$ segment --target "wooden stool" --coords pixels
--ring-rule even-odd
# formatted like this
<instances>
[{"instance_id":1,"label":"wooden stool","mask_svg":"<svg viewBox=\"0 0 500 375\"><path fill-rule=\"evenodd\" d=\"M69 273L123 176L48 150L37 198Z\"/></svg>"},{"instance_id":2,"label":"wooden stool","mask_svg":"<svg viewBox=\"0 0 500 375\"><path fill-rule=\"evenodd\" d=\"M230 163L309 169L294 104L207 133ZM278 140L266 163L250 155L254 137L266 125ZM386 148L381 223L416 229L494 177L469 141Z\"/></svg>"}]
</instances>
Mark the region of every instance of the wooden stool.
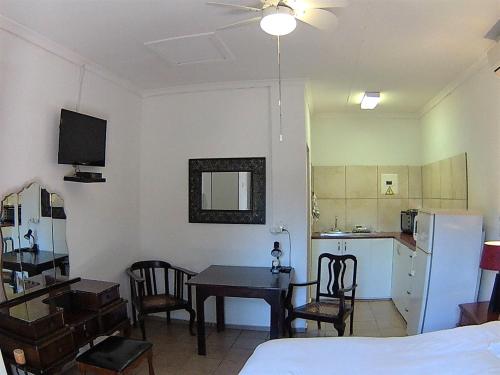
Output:
<instances>
[{"instance_id":1,"label":"wooden stool","mask_svg":"<svg viewBox=\"0 0 500 375\"><path fill-rule=\"evenodd\" d=\"M142 363L144 359L148 359L149 371L149 375L154 375L154 371L152 361L152 344L145 341L136 340L115 336L110 336L84 353L78 356L76 360L81 374L84 375L88 372L100 375L123 375L128 374Z\"/></svg>"}]
</instances>

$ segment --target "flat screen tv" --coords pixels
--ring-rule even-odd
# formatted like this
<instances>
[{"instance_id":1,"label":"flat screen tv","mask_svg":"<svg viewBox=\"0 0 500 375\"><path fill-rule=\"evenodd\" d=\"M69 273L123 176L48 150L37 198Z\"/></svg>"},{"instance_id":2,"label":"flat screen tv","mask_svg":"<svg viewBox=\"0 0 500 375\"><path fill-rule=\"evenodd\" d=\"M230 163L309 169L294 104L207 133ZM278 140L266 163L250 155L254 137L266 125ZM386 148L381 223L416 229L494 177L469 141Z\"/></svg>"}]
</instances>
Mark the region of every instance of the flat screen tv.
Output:
<instances>
[{"instance_id":1,"label":"flat screen tv","mask_svg":"<svg viewBox=\"0 0 500 375\"><path fill-rule=\"evenodd\" d=\"M104 167L105 163L106 137L106 131L107 121L105 120L64 109L61 109L59 141L58 164L80 165Z\"/></svg>"}]
</instances>

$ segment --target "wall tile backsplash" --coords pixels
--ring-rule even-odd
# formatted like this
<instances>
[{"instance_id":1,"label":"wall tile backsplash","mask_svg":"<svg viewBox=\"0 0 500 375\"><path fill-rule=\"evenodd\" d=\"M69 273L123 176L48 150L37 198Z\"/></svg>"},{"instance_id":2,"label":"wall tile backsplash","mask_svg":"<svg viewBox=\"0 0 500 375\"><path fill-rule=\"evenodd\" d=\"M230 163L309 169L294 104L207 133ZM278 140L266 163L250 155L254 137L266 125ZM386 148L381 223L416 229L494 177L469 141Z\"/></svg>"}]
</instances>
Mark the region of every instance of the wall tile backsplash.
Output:
<instances>
[{"instance_id":1,"label":"wall tile backsplash","mask_svg":"<svg viewBox=\"0 0 500 375\"><path fill-rule=\"evenodd\" d=\"M345 188L346 179L345 172L345 166L341 166L339 167L314 167L314 180L313 185L317 187L315 191L317 198L345 198L346 193Z\"/></svg>"},{"instance_id":2,"label":"wall tile backsplash","mask_svg":"<svg viewBox=\"0 0 500 375\"><path fill-rule=\"evenodd\" d=\"M331 230L334 226L336 217L339 230L351 230L356 225L363 225L374 231L395 232L400 231L400 211L410 208L456 208L463 209L467 208L467 181L466 154L461 154L450 158L422 166L313 166L313 190L317 197L317 201L320 212L320 219L314 223L314 232ZM397 175L398 191L392 195L387 195L383 183L382 175Z\"/></svg>"},{"instance_id":3,"label":"wall tile backsplash","mask_svg":"<svg viewBox=\"0 0 500 375\"><path fill-rule=\"evenodd\" d=\"M467 154L459 154L459 155L422 166L422 179L424 206L432 208L467 208Z\"/></svg>"},{"instance_id":4,"label":"wall tile backsplash","mask_svg":"<svg viewBox=\"0 0 500 375\"><path fill-rule=\"evenodd\" d=\"M346 198L377 198L377 166L346 166Z\"/></svg>"}]
</instances>

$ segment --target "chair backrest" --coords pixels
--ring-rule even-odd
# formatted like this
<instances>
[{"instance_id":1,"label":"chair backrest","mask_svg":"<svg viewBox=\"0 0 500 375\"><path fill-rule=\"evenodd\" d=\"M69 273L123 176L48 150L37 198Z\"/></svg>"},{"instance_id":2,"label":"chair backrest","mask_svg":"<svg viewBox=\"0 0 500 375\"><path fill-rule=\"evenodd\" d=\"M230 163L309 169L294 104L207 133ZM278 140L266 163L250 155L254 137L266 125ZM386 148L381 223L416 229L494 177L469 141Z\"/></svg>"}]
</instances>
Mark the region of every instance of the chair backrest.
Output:
<instances>
[{"instance_id":1,"label":"chair backrest","mask_svg":"<svg viewBox=\"0 0 500 375\"><path fill-rule=\"evenodd\" d=\"M318 267L316 295L316 300L319 301L320 297L339 298L339 289L349 287L356 284L357 264L357 258L353 255L335 255L328 253L322 253L318 259ZM350 295L345 295L345 298L349 300L354 300L355 295L355 291L354 289ZM325 275L325 271L327 271L328 275L324 281L321 274ZM326 289L321 288L326 285Z\"/></svg>"},{"instance_id":2,"label":"chair backrest","mask_svg":"<svg viewBox=\"0 0 500 375\"><path fill-rule=\"evenodd\" d=\"M3 252L5 253L9 251L8 244L9 240L11 244L11 246L10 251L14 251L14 242L12 238L13 237L4 237L3 240Z\"/></svg>"},{"instance_id":3,"label":"chair backrest","mask_svg":"<svg viewBox=\"0 0 500 375\"><path fill-rule=\"evenodd\" d=\"M130 268L137 275L145 279L145 286L144 290L136 290L136 285L131 285L133 295L139 296L141 292L145 296L152 296L165 293L172 295L179 299L184 299L185 281L186 275L174 267L168 262L156 260L152 260L150 261L142 261L134 263ZM163 287L159 284L163 281Z\"/></svg>"}]
</instances>

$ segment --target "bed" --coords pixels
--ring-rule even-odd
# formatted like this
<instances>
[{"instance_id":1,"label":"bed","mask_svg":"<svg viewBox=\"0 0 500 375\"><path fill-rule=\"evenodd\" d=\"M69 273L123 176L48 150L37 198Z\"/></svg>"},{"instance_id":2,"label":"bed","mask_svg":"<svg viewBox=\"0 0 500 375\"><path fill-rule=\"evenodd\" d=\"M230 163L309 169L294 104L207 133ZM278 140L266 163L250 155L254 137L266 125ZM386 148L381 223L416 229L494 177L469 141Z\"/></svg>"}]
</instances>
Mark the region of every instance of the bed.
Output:
<instances>
[{"instance_id":1,"label":"bed","mask_svg":"<svg viewBox=\"0 0 500 375\"><path fill-rule=\"evenodd\" d=\"M500 374L500 321L476 326L469 326L406 337L377 338L361 337L321 338L304 338L272 340L258 346L241 371L239 375L262 375L271 374L275 375L356 374L402 374L406 375L447 374Z\"/></svg>"}]
</instances>

